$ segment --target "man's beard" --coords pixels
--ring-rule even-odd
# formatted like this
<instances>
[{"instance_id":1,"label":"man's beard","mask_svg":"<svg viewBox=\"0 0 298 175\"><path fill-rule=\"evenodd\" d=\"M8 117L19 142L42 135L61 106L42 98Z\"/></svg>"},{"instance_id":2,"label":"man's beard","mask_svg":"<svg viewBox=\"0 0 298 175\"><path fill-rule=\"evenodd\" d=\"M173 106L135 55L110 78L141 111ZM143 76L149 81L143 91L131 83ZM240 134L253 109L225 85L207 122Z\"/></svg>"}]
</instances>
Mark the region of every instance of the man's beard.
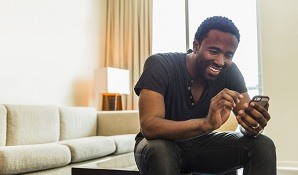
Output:
<instances>
[{"instance_id":1,"label":"man's beard","mask_svg":"<svg viewBox=\"0 0 298 175\"><path fill-rule=\"evenodd\" d=\"M207 73L207 70L210 68L208 67L213 67L220 70L220 72L219 73L225 70L228 67L225 63L224 66L220 67L213 63L213 60L206 61L203 59L197 59L195 63L196 63L196 68L194 69L198 70L196 72L196 77L201 77L203 80L208 81L213 81L218 75L219 74L215 75L211 75Z\"/></svg>"}]
</instances>

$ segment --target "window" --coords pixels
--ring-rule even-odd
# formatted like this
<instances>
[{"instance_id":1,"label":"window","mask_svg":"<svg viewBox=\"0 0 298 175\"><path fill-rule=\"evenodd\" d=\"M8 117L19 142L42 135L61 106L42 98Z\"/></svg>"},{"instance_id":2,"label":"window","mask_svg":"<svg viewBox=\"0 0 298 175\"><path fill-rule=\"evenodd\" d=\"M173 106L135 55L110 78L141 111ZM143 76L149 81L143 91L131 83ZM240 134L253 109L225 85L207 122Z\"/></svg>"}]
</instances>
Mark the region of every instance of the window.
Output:
<instances>
[{"instance_id":1,"label":"window","mask_svg":"<svg viewBox=\"0 0 298 175\"><path fill-rule=\"evenodd\" d=\"M226 1L218 0L188 0L184 1L178 0L164 0L161 2L155 0L153 4L153 53L162 52L184 52L189 48L191 48L195 32L202 21L208 17L213 16L225 16L231 19L239 29L241 37L239 45L233 60L237 65L241 71L245 79L248 91L251 97L262 92L259 77L260 73L259 68L257 21L257 15L256 0L224 0ZM166 10L167 7L171 10Z\"/></svg>"}]
</instances>

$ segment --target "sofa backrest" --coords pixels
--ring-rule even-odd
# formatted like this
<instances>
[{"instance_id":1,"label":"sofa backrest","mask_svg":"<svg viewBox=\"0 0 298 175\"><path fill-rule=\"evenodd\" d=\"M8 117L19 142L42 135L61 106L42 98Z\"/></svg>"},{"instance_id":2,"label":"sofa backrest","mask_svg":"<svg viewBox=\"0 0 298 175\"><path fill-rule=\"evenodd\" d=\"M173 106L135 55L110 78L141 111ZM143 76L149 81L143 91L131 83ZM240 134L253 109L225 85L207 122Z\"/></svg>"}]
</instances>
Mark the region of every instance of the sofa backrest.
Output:
<instances>
[{"instance_id":1,"label":"sofa backrest","mask_svg":"<svg viewBox=\"0 0 298 175\"><path fill-rule=\"evenodd\" d=\"M5 146L6 142L6 129L7 121L6 123L7 119L7 113L6 109L4 105L0 105L0 146Z\"/></svg>"},{"instance_id":2,"label":"sofa backrest","mask_svg":"<svg viewBox=\"0 0 298 175\"><path fill-rule=\"evenodd\" d=\"M121 134L137 134L140 130L139 115L139 111L137 110L125 110L123 111L100 111L98 112L97 131L97 135L106 136L116 135Z\"/></svg>"},{"instance_id":3,"label":"sofa backrest","mask_svg":"<svg viewBox=\"0 0 298 175\"><path fill-rule=\"evenodd\" d=\"M60 140L64 140L73 139L84 137L95 136L97 131L97 114L95 108L89 107L68 107L64 106L59 108L60 114Z\"/></svg>"},{"instance_id":4,"label":"sofa backrest","mask_svg":"<svg viewBox=\"0 0 298 175\"><path fill-rule=\"evenodd\" d=\"M49 105L17 105L9 104L5 105L7 112L7 127L6 146L13 145L39 144L45 143L54 142L58 141L59 137L59 110L57 106Z\"/></svg>"}]
</instances>

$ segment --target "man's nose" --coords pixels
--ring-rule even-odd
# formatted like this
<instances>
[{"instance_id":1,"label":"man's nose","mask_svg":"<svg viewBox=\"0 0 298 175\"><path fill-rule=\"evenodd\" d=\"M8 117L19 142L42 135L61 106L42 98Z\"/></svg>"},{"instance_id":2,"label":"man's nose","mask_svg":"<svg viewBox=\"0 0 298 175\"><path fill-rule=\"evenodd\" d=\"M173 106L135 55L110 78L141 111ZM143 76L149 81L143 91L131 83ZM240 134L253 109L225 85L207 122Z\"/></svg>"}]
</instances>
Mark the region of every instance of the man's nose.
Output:
<instances>
[{"instance_id":1,"label":"man's nose","mask_svg":"<svg viewBox=\"0 0 298 175\"><path fill-rule=\"evenodd\" d=\"M219 54L221 55L218 55L214 62L216 64L221 67L222 66L224 66L225 62L224 64L224 60L225 58L223 54Z\"/></svg>"}]
</instances>

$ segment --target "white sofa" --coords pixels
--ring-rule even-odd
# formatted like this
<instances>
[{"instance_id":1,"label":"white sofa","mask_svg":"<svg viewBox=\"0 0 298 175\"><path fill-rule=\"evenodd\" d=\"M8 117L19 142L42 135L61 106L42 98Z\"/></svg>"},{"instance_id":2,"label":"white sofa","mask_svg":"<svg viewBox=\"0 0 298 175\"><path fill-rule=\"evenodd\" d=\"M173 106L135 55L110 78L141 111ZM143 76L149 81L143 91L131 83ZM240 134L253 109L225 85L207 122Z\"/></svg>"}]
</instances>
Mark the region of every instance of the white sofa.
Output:
<instances>
[{"instance_id":1,"label":"white sofa","mask_svg":"<svg viewBox=\"0 0 298 175\"><path fill-rule=\"evenodd\" d=\"M28 105L4 104L0 106L0 174L25 174L36 175L40 174L71 175L71 167L78 165L95 161L104 160L108 157L112 158L118 156L133 156L134 138L139 129L139 124L138 111L97 112L94 108L88 107L73 107L49 105Z\"/></svg>"}]
</instances>

